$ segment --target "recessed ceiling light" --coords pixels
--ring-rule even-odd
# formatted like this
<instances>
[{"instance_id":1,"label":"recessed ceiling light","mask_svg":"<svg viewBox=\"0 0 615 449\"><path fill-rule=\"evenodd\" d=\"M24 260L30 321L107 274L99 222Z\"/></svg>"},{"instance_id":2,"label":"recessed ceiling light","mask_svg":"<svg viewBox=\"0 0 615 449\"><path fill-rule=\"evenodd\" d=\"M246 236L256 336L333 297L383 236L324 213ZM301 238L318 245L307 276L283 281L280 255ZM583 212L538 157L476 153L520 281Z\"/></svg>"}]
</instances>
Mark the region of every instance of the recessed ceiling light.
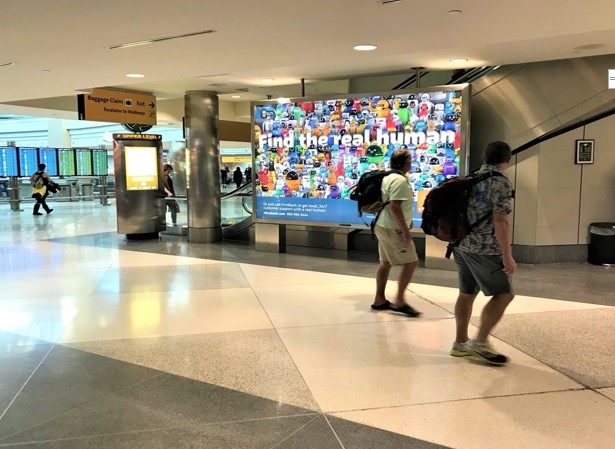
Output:
<instances>
[{"instance_id":1,"label":"recessed ceiling light","mask_svg":"<svg viewBox=\"0 0 615 449\"><path fill-rule=\"evenodd\" d=\"M448 11L448 14L453 15L457 15L462 13L462 11L457 9L453 10Z\"/></svg>"},{"instance_id":2,"label":"recessed ceiling light","mask_svg":"<svg viewBox=\"0 0 615 449\"><path fill-rule=\"evenodd\" d=\"M146 76L144 74L134 73L129 73L124 76L131 78L142 78Z\"/></svg>"},{"instance_id":3,"label":"recessed ceiling light","mask_svg":"<svg viewBox=\"0 0 615 449\"><path fill-rule=\"evenodd\" d=\"M281 104L288 103L290 103L290 98L280 97L276 99L277 102Z\"/></svg>"},{"instance_id":4,"label":"recessed ceiling light","mask_svg":"<svg viewBox=\"0 0 615 449\"><path fill-rule=\"evenodd\" d=\"M357 45L353 47L354 50L359 51L372 51L378 48L377 47L376 45L367 44L363 44L361 45Z\"/></svg>"},{"instance_id":5,"label":"recessed ceiling light","mask_svg":"<svg viewBox=\"0 0 615 449\"><path fill-rule=\"evenodd\" d=\"M235 99L241 98L240 95L232 95L232 98L237 98Z\"/></svg>"},{"instance_id":6,"label":"recessed ceiling light","mask_svg":"<svg viewBox=\"0 0 615 449\"><path fill-rule=\"evenodd\" d=\"M449 62L454 63L461 63L468 62L468 59L464 58L454 58L449 60L451 61Z\"/></svg>"},{"instance_id":7,"label":"recessed ceiling light","mask_svg":"<svg viewBox=\"0 0 615 449\"><path fill-rule=\"evenodd\" d=\"M259 81L264 82L272 82L275 80L272 78L263 78Z\"/></svg>"}]
</instances>

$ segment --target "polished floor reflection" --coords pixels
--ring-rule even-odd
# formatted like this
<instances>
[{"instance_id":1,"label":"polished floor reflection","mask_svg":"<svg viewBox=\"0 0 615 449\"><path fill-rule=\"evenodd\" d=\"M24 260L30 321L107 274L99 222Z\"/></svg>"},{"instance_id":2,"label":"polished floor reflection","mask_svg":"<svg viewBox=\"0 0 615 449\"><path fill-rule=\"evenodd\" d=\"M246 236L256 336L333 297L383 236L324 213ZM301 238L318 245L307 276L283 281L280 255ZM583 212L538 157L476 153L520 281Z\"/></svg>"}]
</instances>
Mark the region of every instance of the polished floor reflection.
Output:
<instances>
[{"instance_id":1,"label":"polished floor reflection","mask_svg":"<svg viewBox=\"0 0 615 449\"><path fill-rule=\"evenodd\" d=\"M116 232L114 207L88 202L55 203L53 214L34 218L27 203L23 212L11 212L5 202L0 209L0 448L321 448L325 449L426 448L612 448L615 440L615 326L615 269L583 264L521 266L515 282L519 294L495 332L494 343L512 359L507 367L491 367L471 358L453 358L447 354L454 335L455 273L420 268L409 288L408 300L425 314L416 320L386 312L369 311L374 286L375 255L293 248L286 254L258 253L250 243L229 241L207 245L188 244L184 237L165 235L154 241L127 241ZM396 286L392 282L387 293L393 296Z\"/></svg>"}]
</instances>

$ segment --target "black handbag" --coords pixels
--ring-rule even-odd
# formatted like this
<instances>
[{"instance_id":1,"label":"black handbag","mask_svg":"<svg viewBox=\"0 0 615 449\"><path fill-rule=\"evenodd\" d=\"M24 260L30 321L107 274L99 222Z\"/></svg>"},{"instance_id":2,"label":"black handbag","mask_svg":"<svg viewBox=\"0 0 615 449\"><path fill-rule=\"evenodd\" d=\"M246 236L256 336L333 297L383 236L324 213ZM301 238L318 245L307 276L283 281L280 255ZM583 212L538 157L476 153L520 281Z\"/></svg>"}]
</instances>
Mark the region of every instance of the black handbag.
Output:
<instances>
[{"instance_id":1,"label":"black handbag","mask_svg":"<svg viewBox=\"0 0 615 449\"><path fill-rule=\"evenodd\" d=\"M47 190L52 193L58 193L62 188L59 184L51 180L50 180L47 186Z\"/></svg>"}]
</instances>

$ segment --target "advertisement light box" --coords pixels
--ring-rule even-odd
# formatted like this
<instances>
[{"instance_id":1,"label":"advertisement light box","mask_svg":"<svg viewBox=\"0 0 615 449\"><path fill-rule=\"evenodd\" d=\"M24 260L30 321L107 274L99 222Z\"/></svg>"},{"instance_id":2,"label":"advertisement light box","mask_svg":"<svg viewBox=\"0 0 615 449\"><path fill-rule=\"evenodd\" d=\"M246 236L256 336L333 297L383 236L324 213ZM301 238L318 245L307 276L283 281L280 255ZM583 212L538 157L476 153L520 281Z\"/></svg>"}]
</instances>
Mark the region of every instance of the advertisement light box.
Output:
<instances>
[{"instance_id":1,"label":"advertisement light box","mask_svg":"<svg viewBox=\"0 0 615 449\"><path fill-rule=\"evenodd\" d=\"M154 147L126 146L124 149L126 180L127 190L155 190L159 188L158 179L158 160L157 155L158 149Z\"/></svg>"},{"instance_id":2,"label":"advertisement light box","mask_svg":"<svg viewBox=\"0 0 615 449\"><path fill-rule=\"evenodd\" d=\"M366 213L362 218L358 216L356 202L349 200L349 189L357 183L362 174L371 171L390 169L390 155L397 149L405 149L412 154L412 166L407 176L414 193L414 227L420 227L423 201L428 192L447 179L464 174L466 167L466 139L469 135L468 125L469 109L469 85L456 85L374 94L349 95L345 97L313 100L299 99L284 103L271 101L253 104L254 188L254 217L257 222L310 224L314 225L364 227L373 217Z\"/></svg>"}]
</instances>

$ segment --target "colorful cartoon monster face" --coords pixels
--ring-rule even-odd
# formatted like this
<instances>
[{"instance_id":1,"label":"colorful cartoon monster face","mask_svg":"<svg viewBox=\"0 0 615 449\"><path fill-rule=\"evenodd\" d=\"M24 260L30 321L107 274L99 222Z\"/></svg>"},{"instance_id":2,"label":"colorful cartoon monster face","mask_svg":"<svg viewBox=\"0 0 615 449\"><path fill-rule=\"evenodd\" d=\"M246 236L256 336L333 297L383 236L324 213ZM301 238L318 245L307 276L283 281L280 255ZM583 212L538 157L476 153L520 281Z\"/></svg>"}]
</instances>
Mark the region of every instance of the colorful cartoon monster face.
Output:
<instances>
[{"instance_id":1,"label":"colorful cartoon monster face","mask_svg":"<svg viewBox=\"0 0 615 449\"><path fill-rule=\"evenodd\" d=\"M377 164L384 157L384 153L382 149L379 145L371 145L366 149L365 156L366 156L369 163Z\"/></svg>"},{"instance_id":2,"label":"colorful cartoon monster face","mask_svg":"<svg viewBox=\"0 0 615 449\"><path fill-rule=\"evenodd\" d=\"M376 105L376 113L379 118L386 118L388 115L390 111L390 107L389 102L385 99L383 98L378 101Z\"/></svg>"},{"instance_id":3,"label":"colorful cartoon monster face","mask_svg":"<svg viewBox=\"0 0 615 449\"><path fill-rule=\"evenodd\" d=\"M300 181L298 174L294 171L288 171L285 176L284 180L286 185L288 186L289 191L296 191L299 189Z\"/></svg>"}]
</instances>

